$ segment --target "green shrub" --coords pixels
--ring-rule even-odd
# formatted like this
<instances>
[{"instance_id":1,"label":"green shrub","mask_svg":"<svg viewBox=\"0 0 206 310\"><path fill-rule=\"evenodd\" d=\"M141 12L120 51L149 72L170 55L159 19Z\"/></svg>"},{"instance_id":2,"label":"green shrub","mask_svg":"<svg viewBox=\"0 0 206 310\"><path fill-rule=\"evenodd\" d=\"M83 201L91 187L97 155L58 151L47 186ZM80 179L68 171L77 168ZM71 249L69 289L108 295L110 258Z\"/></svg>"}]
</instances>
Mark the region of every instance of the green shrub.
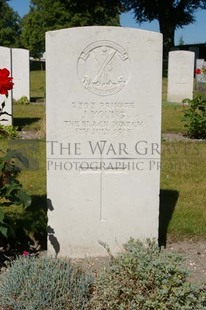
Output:
<instances>
[{"instance_id":1,"label":"green shrub","mask_svg":"<svg viewBox=\"0 0 206 310\"><path fill-rule=\"evenodd\" d=\"M72 265L70 260L63 259L59 259L44 255L40 255L39 257L32 256L20 257L16 260L12 262L11 266L7 270L3 272L0 278L0 296L1 306L6 310L56 310L79 310L83 309L89 297L89 292L92 281L91 276L82 272L81 269L76 266Z\"/></svg>"},{"instance_id":2,"label":"green shrub","mask_svg":"<svg viewBox=\"0 0 206 310\"><path fill-rule=\"evenodd\" d=\"M22 105L29 105L30 103L29 99L25 96L22 96L19 100L15 101L15 104Z\"/></svg>"},{"instance_id":3,"label":"green shrub","mask_svg":"<svg viewBox=\"0 0 206 310\"><path fill-rule=\"evenodd\" d=\"M18 128L18 127L10 125L0 125L0 139L15 138L19 137Z\"/></svg>"},{"instance_id":4,"label":"green shrub","mask_svg":"<svg viewBox=\"0 0 206 310\"><path fill-rule=\"evenodd\" d=\"M97 273L96 279L92 284L92 279L91 275L80 269L77 265L73 265L70 260L53 258L46 255L21 257L14 261L8 269L4 271L0 277L0 297L2 310L99 310L195 310L202 310L206 309L206 288L202 285L194 285L187 281L188 274L182 267L182 258L172 253L160 252L156 243L148 240L145 244L131 239L124 247L125 251L116 257L111 257L111 262L104 270ZM111 254L107 247L108 254Z\"/></svg>"},{"instance_id":5,"label":"green shrub","mask_svg":"<svg viewBox=\"0 0 206 310\"><path fill-rule=\"evenodd\" d=\"M9 150L5 153L0 150L0 200L1 199L8 201L17 205L22 205L26 210L31 204L31 198L29 194L24 190L22 184L18 181L18 176L21 171L19 167L16 166L15 158L18 158L25 167L27 164L27 159L22 154L17 151L13 150ZM0 236L3 235L6 237L8 236L8 229L9 227L5 221L5 215L2 207L6 205L4 201L0 205ZM4 156L1 156L2 152Z\"/></svg>"},{"instance_id":6,"label":"green shrub","mask_svg":"<svg viewBox=\"0 0 206 310\"><path fill-rule=\"evenodd\" d=\"M188 99L184 99L182 103L189 103L189 108L184 110L184 116L183 120L185 121L185 126L187 129L187 133L189 137L199 139L206 139L206 99L203 98L199 95L192 100Z\"/></svg>"},{"instance_id":7,"label":"green shrub","mask_svg":"<svg viewBox=\"0 0 206 310\"><path fill-rule=\"evenodd\" d=\"M183 270L180 257L174 254L169 254L164 251L160 252L158 247L154 242L148 241L145 245L140 242L131 239L125 246L125 252L112 259L111 263L99 276L94 283L93 294L90 305L87 309L116 310L157 310L175 310L206 309L206 290L203 286L197 287L186 281L187 279L187 273Z\"/></svg>"}]
</instances>

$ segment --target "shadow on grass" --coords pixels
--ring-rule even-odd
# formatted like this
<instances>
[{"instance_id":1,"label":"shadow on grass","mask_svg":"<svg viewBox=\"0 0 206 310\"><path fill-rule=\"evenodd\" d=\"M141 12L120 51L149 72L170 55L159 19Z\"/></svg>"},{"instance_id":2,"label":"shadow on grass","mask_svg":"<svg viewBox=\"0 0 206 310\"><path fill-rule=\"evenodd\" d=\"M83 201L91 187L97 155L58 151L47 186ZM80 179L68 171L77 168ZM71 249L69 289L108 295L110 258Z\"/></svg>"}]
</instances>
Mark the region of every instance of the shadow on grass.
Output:
<instances>
[{"instance_id":1,"label":"shadow on grass","mask_svg":"<svg viewBox=\"0 0 206 310\"><path fill-rule=\"evenodd\" d=\"M159 246L162 246L166 247L167 237L168 227L173 215L175 208L179 195L178 191L174 190L160 190L160 200L159 219Z\"/></svg>"},{"instance_id":2,"label":"shadow on grass","mask_svg":"<svg viewBox=\"0 0 206 310\"><path fill-rule=\"evenodd\" d=\"M33 97L33 95L30 99L30 102L34 103L35 102L44 102L45 101L45 97L41 96L39 96Z\"/></svg>"},{"instance_id":3,"label":"shadow on grass","mask_svg":"<svg viewBox=\"0 0 206 310\"><path fill-rule=\"evenodd\" d=\"M38 243L41 250L47 250L47 200L46 195L32 195L32 203L30 207L18 213L16 209L14 211L6 212L6 221L13 230L13 234L10 234L9 240L6 240L15 251L15 253L20 253L24 250L30 251L33 245L35 239ZM168 227L173 215L178 198L180 194L175 190L160 190L160 202L159 225L159 246L163 246L166 247ZM50 241L54 247L56 254L58 254L59 250L59 243L57 248L53 241L55 241L53 237L55 232L50 227L51 231L48 231ZM48 204L48 208L50 209L50 204Z\"/></svg>"},{"instance_id":4,"label":"shadow on grass","mask_svg":"<svg viewBox=\"0 0 206 310\"><path fill-rule=\"evenodd\" d=\"M18 126L20 130L27 125L29 125L37 122L42 118L14 118L13 123L14 126Z\"/></svg>"},{"instance_id":5,"label":"shadow on grass","mask_svg":"<svg viewBox=\"0 0 206 310\"><path fill-rule=\"evenodd\" d=\"M50 226L47 227L48 239L55 252L56 256L57 258L57 256L60 251L60 244L56 236L55 235L55 230ZM47 201L47 206L48 210L53 211L54 211L54 209L51 199L48 198Z\"/></svg>"}]
</instances>

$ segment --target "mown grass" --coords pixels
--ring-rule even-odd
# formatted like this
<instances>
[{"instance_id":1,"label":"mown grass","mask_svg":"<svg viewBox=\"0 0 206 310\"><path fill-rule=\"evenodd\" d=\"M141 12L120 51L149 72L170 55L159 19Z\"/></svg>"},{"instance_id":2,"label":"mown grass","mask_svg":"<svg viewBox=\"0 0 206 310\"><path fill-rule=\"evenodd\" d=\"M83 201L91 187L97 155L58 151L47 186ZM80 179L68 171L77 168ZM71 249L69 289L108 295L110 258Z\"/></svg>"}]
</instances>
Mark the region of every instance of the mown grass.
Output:
<instances>
[{"instance_id":1,"label":"mown grass","mask_svg":"<svg viewBox=\"0 0 206 310\"><path fill-rule=\"evenodd\" d=\"M162 141L161 169L161 190L164 194L164 204L163 204L165 215L169 214L169 226L168 231L170 237L180 238L189 237L196 237L198 238L206 236L206 202L205 198L206 188L206 160L206 141ZM26 189L33 196L33 202L28 212L19 207L13 206L7 208L7 214L10 222L14 221L13 227L18 231L22 229L29 233L46 232L46 215L45 211L46 205L46 166L45 143L44 139L39 141L39 149L37 153L37 160L39 164L39 169L32 171L23 171L20 177L20 179ZM43 124L45 124L45 105L36 104L25 106L14 105L14 124L19 126L22 130L32 130L36 131L41 130ZM185 133L186 131L182 120L184 107L176 104L170 104L166 102L166 79L163 79L163 91L162 120L162 132ZM33 72L33 78L32 94L37 93L45 89L39 81L38 72ZM6 141L0 141L0 149L6 149ZM39 72L40 77L43 78L43 73ZM39 82L41 86L37 86Z\"/></svg>"},{"instance_id":2,"label":"mown grass","mask_svg":"<svg viewBox=\"0 0 206 310\"><path fill-rule=\"evenodd\" d=\"M206 185L205 181L206 175L206 162L204 159L206 156L206 141L162 141L161 168L161 190L164 194L165 192L163 206L164 210L161 209L165 215L165 219L169 216L169 222L168 233L170 237L178 239L186 237L194 237L198 238L206 236L206 203L205 199ZM177 133L186 134L185 122L183 120L184 112L187 106L167 102L167 79L163 77L162 97L163 101L162 106L162 133ZM164 215L162 219L164 220Z\"/></svg>"},{"instance_id":3,"label":"mown grass","mask_svg":"<svg viewBox=\"0 0 206 310\"><path fill-rule=\"evenodd\" d=\"M195 141L189 142L170 142L162 142L161 176L161 189L169 192L169 191L177 193L177 200L171 207L169 201L164 204L164 207L169 209L164 212L171 212L172 218L169 227L169 236L181 238L191 236L201 237L206 236L206 202L205 198L206 188L206 160L205 162L206 154L206 142Z\"/></svg>"},{"instance_id":4,"label":"mown grass","mask_svg":"<svg viewBox=\"0 0 206 310\"><path fill-rule=\"evenodd\" d=\"M29 131L33 131L37 132L42 131L44 126L43 122L45 122L45 105L41 104L20 105L18 105L14 104L13 109L13 117L14 115L13 125L18 127L18 130Z\"/></svg>"},{"instance_id":5,"label":"mown grass","mask_svg":"<svg viewBox=\"0 0 206 310\"><path fill-rule=\"evenodd\" d=\"M162 133L181 133L185 134L186 132L185 124L183 120L184 112L185 109L187 109L186 105L185 107L181 105L175 104L165 103L165 101L162 105Z\"/></svg>"},{"instance_id":6,"label":"mown grass","mask_svg":"<svg viewBox=\"0 0 206 310\"><path fill-rule=\"evenodd\" d=\"M162 83L162 101L165 102L167 101L167 78L163 78Z\"/></svg>"},{"instance_id":7,"label":"mown grass","mask_svg":"<svg viewBox=\"0 0 206 310\"><path fill-rule=\"evenodd\" d=\"M44 101L45 99L46 92L45 89L45 71L43 70L39 71L31 71L30 77L31 91L31 100L34 101Z\"/></svg>"}]
</instances>

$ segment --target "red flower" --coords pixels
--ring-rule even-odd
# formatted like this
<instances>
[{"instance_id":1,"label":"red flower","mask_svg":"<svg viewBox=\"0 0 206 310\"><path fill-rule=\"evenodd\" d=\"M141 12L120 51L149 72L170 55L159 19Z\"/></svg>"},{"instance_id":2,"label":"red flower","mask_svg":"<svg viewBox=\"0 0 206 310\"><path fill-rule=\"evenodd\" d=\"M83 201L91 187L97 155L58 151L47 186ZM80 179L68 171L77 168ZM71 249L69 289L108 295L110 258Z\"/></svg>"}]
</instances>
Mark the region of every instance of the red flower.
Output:
<instances>
[{"instance_id":1,"label":"red flower","mask_svg":"<svg viewBox=\"0 0 206 310\"><path fill-rule=\"evenodd\" d=\"M195 71L195 74L198 74L196 75L201 74L201 71L198 67Z\"/></svg>"},{"instance_id":2,"label":"red flower","mask_svg":"<svg viewBox=\"0 0 206 310\"><path fill-rule=\"evenodd\" d=\"M25 257L29 256L29 252L25 251L23 251L23 256Z\"/></svg>"},{"instance_id":3,"label":"red flower","mask_svg":"<svg viewBox=\"0 0 206 310\"><path fill-rule=\"evenodd\" d=\"M10 72L6 68L0 69L0 94L8 96L8 90L10 90L13 88L14 82L13 84L12 79L14 78L10 77L9 78Z\"/></svg>"}]
</instances>

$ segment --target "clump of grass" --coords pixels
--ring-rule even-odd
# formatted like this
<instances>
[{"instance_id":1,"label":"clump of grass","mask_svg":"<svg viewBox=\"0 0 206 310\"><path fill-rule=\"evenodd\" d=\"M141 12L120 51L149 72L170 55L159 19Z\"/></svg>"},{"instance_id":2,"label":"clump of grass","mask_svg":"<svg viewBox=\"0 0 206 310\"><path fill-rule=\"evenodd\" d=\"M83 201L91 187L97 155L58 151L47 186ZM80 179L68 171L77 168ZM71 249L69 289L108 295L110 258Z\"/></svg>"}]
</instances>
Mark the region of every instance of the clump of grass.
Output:
<instances>
[{"instance_id":1,"label":"clump of grass","mask_svg":"<svg viewBox=\"0 0 206 310\"><path fill-rule=\"evenodd\" d=\"M60 310L64 309L71 310L83 310L90 296L90 287L92 282L92 278L90 274L82 271L80 267L72 264L70 260L66 259L59 259L44 255L40 255L39 257L31 256L20 257L11 263L7 270L2 273L0 279L0 295L1 305L5 310L12 309L29 310L40 309L44 310L48 309L53 310Z\"/></svg>"}]
</instances>

